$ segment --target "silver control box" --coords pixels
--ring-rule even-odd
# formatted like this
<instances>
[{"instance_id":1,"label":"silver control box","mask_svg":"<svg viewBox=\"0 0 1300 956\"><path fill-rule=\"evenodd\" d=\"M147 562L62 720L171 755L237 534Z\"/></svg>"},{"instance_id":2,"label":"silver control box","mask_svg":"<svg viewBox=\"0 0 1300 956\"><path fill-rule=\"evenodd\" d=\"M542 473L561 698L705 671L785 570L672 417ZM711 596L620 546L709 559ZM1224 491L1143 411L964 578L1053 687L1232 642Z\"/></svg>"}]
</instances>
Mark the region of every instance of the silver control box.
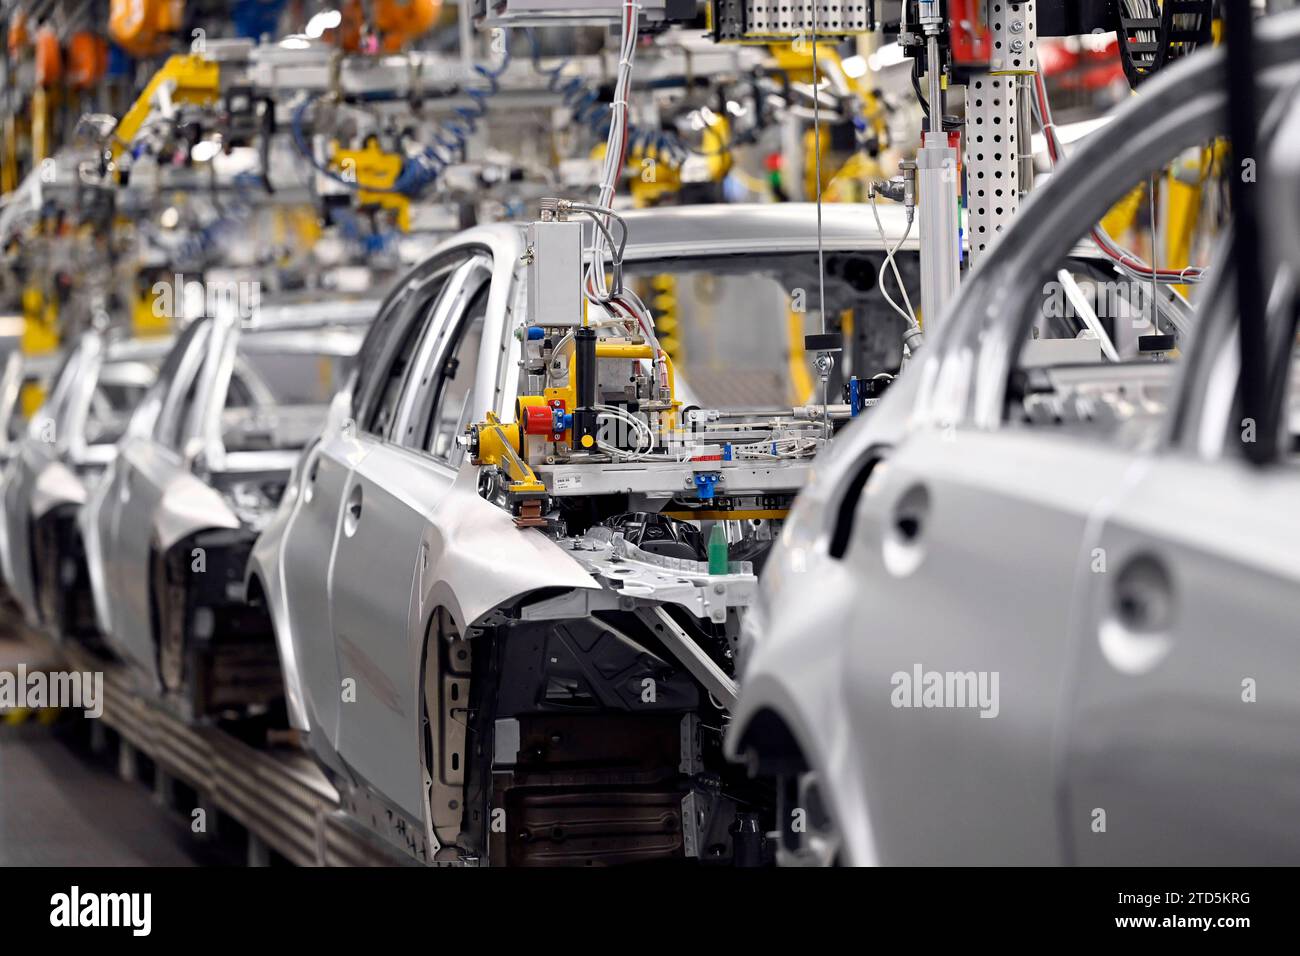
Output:
<instances>
[{"instance_id":1,"label":"silver control box","mask_svg":"<svg viewBox=\"0 0 1300 956\"><path fill-rule=\"evenodd\" d=\"M527 273L528 287L528 325L551 327L581 325L584 301L582 290L583 258L582 240L583 230L581 221L542 220L530 223L527 229L528 261Z\"/></svg>"}]
</instances>

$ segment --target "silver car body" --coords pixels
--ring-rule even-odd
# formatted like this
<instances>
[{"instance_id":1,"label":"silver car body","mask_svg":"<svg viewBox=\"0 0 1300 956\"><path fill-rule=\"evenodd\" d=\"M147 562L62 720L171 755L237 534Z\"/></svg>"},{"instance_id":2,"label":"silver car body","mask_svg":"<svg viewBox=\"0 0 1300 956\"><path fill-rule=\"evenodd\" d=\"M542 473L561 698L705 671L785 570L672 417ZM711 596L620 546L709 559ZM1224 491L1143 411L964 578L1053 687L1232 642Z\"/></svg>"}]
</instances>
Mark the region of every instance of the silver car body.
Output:
<instances>
[{"instance_id":1,"label":"silver car body","mask_svg":"<svg viewBox=\"0 0 1300 956\"><path fill-rule=\"evenodd\" d=\"M27 355L15 349L6 358L0 377L0 483L7 472L7 467L26 434L28 421L22 411L23 388L30 384L45 389L60 365L61 357L59 353L36 356ZM0 519L0 583L3 582L5 554L6 522ZM3 495L2 485L0 485L0 501Z\"/></svg>"},{"instance_id":2,"label":"silver car body","mask_svg":"<svg viewBox=\"0 0 1300 956\"><path fill-rule=\"evenodd\" d=\"M118 425L137 397L153 384L157 366L170 344L170 339L110 340L97 331L87 331L68 350L46 400L28 424L27 435L16 446L4 474L4 534L0 553L6 582L30 624L56 626L56 622L44 622L38 599L31 532L34 524L61 507L79 508L86 500L89 488L114 456ZM122 407L113 408L104 392L114 390Z\"/></svg>"},{"instance_id":3,"label":"silver car body","mask_svg":"<svg viewBox=\"0 0 1300 956\"><path fill-rule=\"evenodd\" d=\"M22 393L25 386L33 385L45 389L61 364L61 354L57 352L39 355L27 355L15 349L7 355L0 376L0 463L7 462L26 433L27 420L22 413Z\"/></svg>"},{"instance_id":4,"label":"silver car body","mask_svg":"<svg viewBox=\"0 0 1300 956\"><path fill-rule=\"evenodd\" d=\"M1239 365L1228 283L1210 289L1185 363L1051 368L1043 381L1055 415L1009 421L1012 376L1042 288L1035 279L1148 168L1223 131L1223 50L1198 54L1152 81L1070 157L1066 170L1036 194L973 274L919 361L871 413L841 436L800 499L766 568L757 612L749 618L740 699L728 737L728 751L758 769L798 776L801 807L820 807L821 840L792 841L793 859L838 859L849 864L1054 863L1111 864L1262 863L1300 859L1295 827L1300 759L1300 563L1300 476L1293 463L1257 468L1244 462L1232 413ZM1260 22L1256 61L1261 89L1284 99L1300 77L1300 14ZM999 679L987 707L914 708L927 673ZM1114 408L1118 396L1127 408L1100 431L1080 410Z\"/></svg>"},{"instance_id":5,"label":"silver car body","mask_svg":"<svg viewBox=\"0 0 1300 956\"><path fill-rule=\"evenodd\" d=\"M445 608L456 633L471 638L496 610L538 590L579 593L601 587L582 565L538 530L517 528L508 513L479 495L478 473L451 444L440 457L374 435L352 417L378 387L373 378L402 344L385 340L360 370L373 377L336 396L324 434L307 452L249 562L249 585L270 609L283 664L290 719L337 781L378 799L382 817L422 830L432 857L448 821L431 819L422 738L423 672L434 610ZM487 289L486 313L472 388L458 420L443 422L452 438L487 410L513 422L521 349L515 333L526 322L525 234L522 226L504 224L472 228L443 246L391 293L372 334L414 309L429 331L413 359L415 372L434 369L437 354L477 290ZM631 214L626 262L643 266L694 257L741 257L753 253L814 252L817 247L814 213L809 206L729 206ZM862 207L826 207L823 230L827 250L881 252L884 247L874 229L864 230ZM418 414L415 386L396 402L391 431L400 436ZM903 233L902 208L882 209L891 243ZM453 260L445 289L433 298L434 278ZM345 706L347 678L364 687ZM915 237L903 249L916 250Z\"/></svg>"},{"instance_id":6,"label":"silver car body","mask_svg":"<svg viewBox=\"0 0 1300 956\"><path fill-rule=\"evenodd\" d=\"M253 537L276 502L262 495L261 485L282 482L295 465L303 445L319 427L318 406L287 407L277 402L275 389L249 361L256 354L351 361L377 303L339 301L262 307L248 320L230 312L197 319L181 332L161 371L158 382L142 402L119 445L117 457L80 516L99 627L110 647L144 677L142 687L153 692L160 688L158 629L167 625L156 593L158 565L179 544L186 543L185 565L200 551L194 536L219 529L241 533L221 538L226 551ZM205 547L200 568L218 593L226 589L225 578L234 575L230 597L242 596L242 564L226 569L225 560L241 562L238 554L220 555ZM242 448L251 433L262 447ZM231 407L238 416L238 428L230 421Z\"/></svg>"}]
</instances>

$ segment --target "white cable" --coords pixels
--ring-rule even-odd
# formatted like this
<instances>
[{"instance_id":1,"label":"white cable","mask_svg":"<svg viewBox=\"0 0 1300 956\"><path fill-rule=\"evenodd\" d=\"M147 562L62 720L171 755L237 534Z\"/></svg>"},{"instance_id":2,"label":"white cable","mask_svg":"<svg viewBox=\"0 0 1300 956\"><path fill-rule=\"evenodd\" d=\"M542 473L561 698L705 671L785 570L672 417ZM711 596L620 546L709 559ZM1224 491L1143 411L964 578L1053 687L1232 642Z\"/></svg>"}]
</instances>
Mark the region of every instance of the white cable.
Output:
<instances>
[{"instance_id":1,"label":"white cable","mask_svg":"<svg viewBox=\"0 0 1300 956\"><path fill-rule=\"evenodd\" d=\"M556 377L553 373L554 367L560 358L564 348L573 337L574 333L573 330L568 330L560 339L552 349L545 368L545 378L548 385L554 381ZM566 360L566 375L568 371Z\"/></svg>"},{"instance_id":2,"label":"white cable","mask_svg":"<svg viewBox=\"0 0 1300 956\"><path fill-rule=\"evenodd\" d=\"M602 174L596 206L612 210L618 176L623 162L627 128L628 90L636 49L636 22L641 5L634 0L624 0L619 58ZM608 301L609 292L604 272L604 259L606 248L605 234L597 229L594 254L588 269L587 288L594 288L597 296L603 301Z\"/></svg>"},{"instance_id":3,"label":"white cable","mask_svg":"<svg viewBox=\"0 0 1300 956\"><path fill-rule=\"evenodd\" d=\"M806 452L815 451L819 440L815 437L796 436L792 438L780 439L776 441L759 442L746 445L732 445L733 457L749 460L756 459L768 460L803 457ZM775 452L771 451L772 448L781 449Z\"/></svg>"},{"instance_id":4,"label":"white cable","mask_svg":"<svg viewBox=\"0 0 1300 956\"><path fill-rule=\"evenodd\" d=\"M614 315L621 314L640 331L652 348L652 365L658 382L661 349L654 328L653 316L639 297L629 288L621 288L611 295L605 273L605 262L608 243L609 219L614 216L613 203L618 179L624 161L628 135L628 114L630 81L636 51L637 19L642 5L634 0L624 0L616 81L610 113L610 124L595 215L604 214L604 228L596 229L592 255L583 282L584 295L590 303L598 304Z\"/></svg>"},{"instance_id":5,"label":"white cable","mask_svg":"<svg viewBox=\"0 0 1300 956\"><path fill-rule=\"evenodd\" d=\"M885 265L881 268L878 280L878 286L882 295L892 308L906 320L912 328L918 328L919 324L894 258L895 254L910 234L913 220L909 216L904 234L891 249L878 213L877 196L873 189L871 196L872 211L882 243L887 251ZM891 267L908 311L905 311L890 297L885 287L885 280Z\"/></svg>"},{"instance_id":6,"label":"white cable","mask_svg":"<svg viewBox=\"0 0 1300 956\"><path fill-rule=\"evenodd\" d=\"M610 419L615 419L630 425L637 436L636 448L630 452L597 438L596 441L597 447L614 457L623 460L642 460L654 450L655 444L653 432L649 425L622 409L615 406L603 405L595 405L594 408L597 412L597 422Z\"/></svg>"}]
</instances>

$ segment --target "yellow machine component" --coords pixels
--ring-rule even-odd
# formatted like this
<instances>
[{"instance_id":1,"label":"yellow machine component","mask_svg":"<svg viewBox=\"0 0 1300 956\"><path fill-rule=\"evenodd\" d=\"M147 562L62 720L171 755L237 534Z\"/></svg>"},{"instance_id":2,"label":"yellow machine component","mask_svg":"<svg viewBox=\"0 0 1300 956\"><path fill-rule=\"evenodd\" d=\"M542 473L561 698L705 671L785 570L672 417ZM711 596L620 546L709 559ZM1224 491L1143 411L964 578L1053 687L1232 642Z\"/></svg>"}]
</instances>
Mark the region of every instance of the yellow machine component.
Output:
<instances>
[{"instance_id":1,"label":"yellow machine component","mask_svg":"<svg viewBox=\"0 0 1300 956\"><path fill-rule=\"evenodd\" d=\"M30 104L31 130L31 159L34 167L50 154L50 93L43 87L38 86L32 92Z\"/></svg>"},{"instance_id":2,"label":"yellow machine component","mask_svg":"<svg viewBox=\"0 0 1300 956\"><path fill-rule=\"evenodd\" d=\"M720 113L714 113L702 133L701 153L706 159L710 182L718 182L725 178L734 163L730 149L731 125L726 116Z\"/></svg>"},{"instance_id":3,"label":"yellow machine component","mask_svg":"<svg viewBox=\"0 0 1300 956\"><path fill-rule=\"evenodd\" d=\"M0 194L7 194L17 188L19 180L19 161L18 157L19 123L17 116L10 114L4 117L3 125L2 144L3 153L0 153Z\"/></svg>"},{"instance_id":4,"label":"yellow machine component","mask_svg":"<svg viewBox=\"0 0 1300 956\"><path fill-rule=\"evenodd\" d=\"M659 157L656 151L637 148L629 153L627 167L630 174L629 189L636 208L645 208L653 206L665 196L677 193L682 187L679 165ZM593 153L603 159L604 147L602 143Z\"/></svg>"},{"instance_id":5,"label":"yellow machine component","mask_svg":"<svg viewBox=\"0 0 1300 956\"><path fill-rule=\"evenodd\" d=\"M868 187L871 182L887 178L879 161L860 152L854 154L835 171L823 191L823 201L860 203L869 201Z\"/></svg>"},{"instance_id":6,"label":"yellow machine component","mask_svg":"<svg viewBox=\"0 0 1300 956\"><path fill-rule=\"evenodd\" d=\"M207 105L217 102L219 94L219 65L194 54L172 55L150 80L116 128L112 150L115 158L123 147L130 144L151 114L154 95L166 84L171 86L171 98L174 102Z\"/></svg>"},{"instance_id":7,"label":"yellow machine component","mask_svg":"<svg viewBox=\"0 0 1300 956\"><path fill-rule=\"evenodd\" d=\"M788 343L788 366L792 405L803 405L810 401L814 392L814 383L808 367L804 346L805 323L805 314L789 309L787 327Z\"/></svg>"},{"instance_id":8,"label":"yellow machine component","mask_svg":"<svg viewBox=\"0 0 1300 956\"><path fill-rule=\"evenodd\" d=\"M804 135L804 158L803 162L804 176L804 195L810 199L818 194L818 155L822 156L820 187L824 198L836 170L824 162L830 151L831 138L829 129L823 125L820 131L820 151L818 147L818 138L814 129L808 129Z\"/></svg>"},{"instance_id":9,"label":"yellow machine component","mask_svg":"<svg viewBox=\"0 0 1300 956\"><path fill-rule=\"evenodd\" d=\"M792 82L813 83L813 64L811 44L802 39L791 42L773 42L769 44L769 51L775 62L775 69L785 74ZM818 53L822 62L830 62L834 52L830 44L819 44ZM819 63L819 72L823 67Z\"/></svg>"},{"instance_id":10,"label":"yellow machine component","mask_svg":"<svg viewBox=\"0 0 1300 956\"><path fill-rule=\"evenodd\" d=\"M59 344L58 329L58 307L55 301L46 301L44 294L38 287L30 286L24 290L22 297L23 314L25 319L20 345L22 351L29 355L38 355L56 350Z\"/></svg>"},{"instance_id":11,"label":"yellow machine component","mask_svg":"<svg viewBox=\"0 0 1300 956\"><path fill-rule=\"evenodd\" d=\"M596 341L596 355L598 359L652 360L654 356L652 348L648 345L631 343Z\"/></svg>"},{"instance_id":12,"label":"yellow machine component","mask_svg":"<svg viewBox=\"0 0 1300 956\"><path fill-rule=\"evenodd\" d=\"M1166 220L1165 255L1163 265L1170 268L1182 268L1195 264L1191 261L1194 242L1199 225L1205 184L1208 179L1218 176L1228 155L1227 141L1219 139L1210 147L1200 150L1196 162L1176 164L1167 172L1165 216ZM1184 294L1188 293L1188 287L1180 285L1175 288Z\"/></svg>"},{"instance_id":13,"label":"yellow machine component","mask_svg":"<svg viewBox=\"0 0 1300 956\"><path fill-rule=\"evenodd\" d=\"M485 422L472 426L475 453L471 460L477 466L496 466L501 468L511 480L508 490L512 493L545 493L545 488L533 470L523 459L523 435L521 422L502 423L493 412L488 412Z\"/></svg>"},{"instance_id":14,"label":"yellow machine component","mask_svg":"<svg viewBox=\"0 0 1300 956\"><path fill-rule=\"evenodd\" d=\"M353 180L361 187L358 191L358 201L361 206L377 206L395 211L397 227L404 232L409 231L409 198L398 193L379 191L391 188L396 181L402 167L401 155L385 152L372 137L361 150L340 149L335 143L332 163L343 177Z\"/></svg>"},{"instance_id":15,"label":"yellow machine component","mask_svg":"<svg viewBox=\"0 0 1300 956\"><path fill-rule=\"evenodd\" d=\"M543 396L529 395L517 397L516 404L516 420L521 421L524 414L524 409L532 407L543 407L548 405L547 399Z\"/></svg>"},{"instance_id":16,"label":"yellow machine component","mask_svg":"<svg viewBox=\"0 0 1300 956\"><path fill-rule=\"evenodd\" d=\"M553 406L555 402L566 412L572 413L578 406L577 388L574 375L570 374L569 383L563 386L552 386L544 388L541 396L524 396L519 399L519 418L523 417L523 406L533 404ZM648 361L654 358L653 348L648 344L605 340L598 340L596 344L596 357L598 361L607 360ZM664 364L667 382L668 400L675 411L682 404L676 400L675 381L675 367L671 357L661 348L659 355ZM589 435L581 447L590 448L595 444ZM573 442L572 430L565 430L564 441Z\"/></svg>"},{"instance_id":17,"label":"yellow machine component","mask_svg":"<svg viewBox=\"0 0 1300 956\"><path fill-rule=\"evenodd\" d=\"M702 520L725 521L758 520L783 520L788 517L789 511L785 509L752 509L744 510L666 510L659 513L669 517L680 520Z\"/></svg>"},{"instance_id":18,"label":"yellow machine component","mask_svg":"<svg viewBox=\"0 0 1300 956\"><path fill-rule=\"evenodd\" d=\"M165 335L172 331L171 320L165 313L161 316L155 315L154 304L154 296L147 290L140 290L133 305L131 319L131 325L134 336L144 337Z\"/></svg>"},{"instance_id":19,"label":"yellow machine component","mask_svg":"<svg viewBox=\"0 0 1300 956\"><path fill-rule=\"evenodd\" d=\"M650 284L652 292L650 304L654 317L655 331L660 345L669 360L675 362L681 358L681 341L678 336L680 328L678 315L677 280L673 274L660 274L651 277Z\"/></svg>"},{"instance_id":20,"label":"yellow machine component","mask_svg":"<svg viewBox=\"0 0 1300 956\"><path fill-rule=\"evenodd\" d=\"M167 35L179 29L183 18L184 6L182 0L110 0L109 11L109 33L115 43L136 57L146 57L156 55L165 49L171 39Z\"/></svg>"},{"instance_id":21,"label":"yellow machine component","mask_svg":"<svg viewBox=\"0 0 1300 956\"><path fill-rule=\"evenodd\" d=\"M21 351L27 355L43 355L54 351L59 347L58 324L58 306L54 301L46 302L43 292L36 286L29 286L22 292L22 311L24 318L23 330L19 345ZM24 385L20 393L20 407L24 418L30 419L45 400L45 390L39 383L31 382Z\"/></svg>"},{"instance_id":22,"label":"yellow machine component","mask_svg":"<svg viewBox=\"0 0 1300 956\"><path fill-rule=\"evenodd\" d=\"M862 81L863 77L851 77L844 71L842 59L832 43L819 43L817 50L818 60L817 71L820 75L830 70L838 71L851 91L860 98L863 104L863 115L877 136L883 140L887 132L887 121L883 105L872 87ZM812 83L814 77L812 47L806 38L801 37L791 42L769 44L769 51L775 61L775 68L786 75L793 82Z\"/></svg>"},{"instance_id":23,"label":"yellow machine component","mask_svg":"<svg viewBox=\"0 0 1300 956\"><path fill-rule=\"evenodd\" d=\"M26 420L30 420L45 402L46 396L46 390L41 383L34 381L24 382L21 387L19 401L22 416Z\"/></svg>"},{"instance_id":24,"label":"yellow machine component","mask_svg":"<svg viewBox=\"0 0 1300 956\"><path fill-rule=\"evenodd\" d=\"M1167 196L1166 213L1166 246L1163 266L1170 268L1181 268L1190 265L1192 241L1198 224L1202 197L1201 184L1181 181L1172 171L1166 181ZM1180 291L1186 293L1186 286L1179 286Z\"/></svg>"},{"instance_id":25,"label":"yellow machine component","mask_svg":"<svg viewBox=\"0 0 1300 956\"><path fill-rule=\"evenodd\" d=\"M295 249L311 249L320 238L322 233L321 222L315 211L309 207L276 207L274 220L284 237L283 241L286 246Z\"/></svg>"},{"instance_id":26,"label":"yellow machine component","mask_svg":"<svg viewBox=\"0 0 1300 956\"><path fill-rule=\"evenodd\" d=\"M654 360L654 353L651 345L616 342L598 341L596 345L596 359ZM666 371L669 400L675 410L682 404L676 400L675 383L675 368L673 360L661 346L660 355L663 359Z\"/></svg>"},{"instance_id":27,"label":"yellow machine component","mask_svg":"<svg viewBox=\"0 0 1300 956\"><path fill-rule=\"evenodd\" d=\"M681 408L682 403L677 400L675 388L675 365L671 357L661 351L665 364L667 380L667 386L669 394L669 399L675 411Z\"/></svg>"},{"instance_id":28,"label":"yellow machine component","mask_svg":"<svg viewBox=\"0 0 1300 956\"><path fill-rule=\"evenodd\" d=\"M477 452L473 459L474 464L481 466L501 466L508 460L511 453L523 454L522 431L519 423L500 423L493 413L489 412L485 423L475 426L478 430Z\"/></svg>"},{"instance_id":29,"label":"yellow machine component","mask_svg":"<svg viewBox=\"0 0 1300 956\"><path fill-rule=\"evenodd\" d=\"M870 182L887 178L879 161L859 152L852 153L837 167L826 161L834 152L831 145L832 137L829 129L824 125L821 130L821 193L823 202L865 202L869 199L868 188ZM814 130L808 129L804 136L804 189L806 197L813 198L817 193L818 146ZM844 154L841 150L836 159Z\"/></svg>"},{"instance_id":30,"label":"yellow machine component","mask_svg":"<svg viewBox=\"0 0 1300 956\"><path fill-rule=\"evenodd\" d=\"M1145 194L1145 185L1139 185L1113 206L1102 219L1100 224L1107 234L1118 240L1129 233L1135 225Z\"/></svg>"},{"instance_id":31,"label":"yellow machine component","mask_svg":"<svg viewBox=\"0 0 1300 956\"><path fill-rule=\"evenodd\" d=\"M542 510L547 493L546 488L523 457L523 426L521 422L502 423L493 412L488 412L485 421L471 426L471 463L477 466L498 466L510 481L505 490L510 501L516 525L523 527L545 525Z\"/></svg>"},{"instance_id":32,"label":"yellow machine component","mask_svg":"<svg viewBox=\"0 0 1300 956\"><path fill-rule=\"evenodd\" d=\"M596 359L654 360L654 354L650 345L616 342L598 341L596 345ZM667 373L667 385L671 403L675 406L679 404L676 400L675 391L675 368L670 356L661 347L661 352ZM547 392L556 390L548 389Z\"/></svg>"},{"instance_id":33,"label":"yellow machine component","mask_svg":"<svg viewBox=\"0 0 1300 956\"><path fill-rule=\"evenodd\" d=\"M627 167L630 174L630 192L638 209L653 206L665 196L678 192L683 187L680 164L659 156L655 150L638 147L630 152L627 159ZM702 132L699 153L705 161L709 182L721 182L733 167L733 157L729 147L731 132L730 124L725 116L714 113ZM605 147L602 143L592 152L593 158L603 158Z\"/></svg>"}]
</instances>

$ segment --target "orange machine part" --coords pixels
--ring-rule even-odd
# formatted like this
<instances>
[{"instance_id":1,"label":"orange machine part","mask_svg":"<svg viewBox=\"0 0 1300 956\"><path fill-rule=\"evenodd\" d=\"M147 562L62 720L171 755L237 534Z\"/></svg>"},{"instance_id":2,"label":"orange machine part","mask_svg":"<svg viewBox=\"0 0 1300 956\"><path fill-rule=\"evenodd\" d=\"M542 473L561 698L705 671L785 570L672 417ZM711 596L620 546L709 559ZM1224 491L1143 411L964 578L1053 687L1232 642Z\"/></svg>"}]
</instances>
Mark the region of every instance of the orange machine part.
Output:
<instances>
[{"instance_id":1,"label":"orange machine part","mask_svg":"<svg viewBox=\"0 0 1300 956\"><path fill-rule=\"evenodd\" d=\"M173 32L179 29L182 23L184 8L183 0L160 0L157 4L157 13L156 17L157 29L161 32Z\"/></svg>"},{"instance_id":2,"label":"orange machine part","mask_svg":"<svg viewBox=\"0 0 1300 956\"><path fill-rule=\"evenodd\" d=\"M29 35L27 25L27 14L19 8L10 22L7 38L7 49L11 59L16 59L22 50L29 42Z\"/></svg>"},{"instance_id":3,"label":"orange machine part","mask_svg":"<svg viewBox=\"0 0 1300 956\"><path fill-rule=\"evenodd\" d=\"M360 0L345 0L341 8L341 19L340 26L334 30L330 31L335 42L346 52L357 52L360 47L361 37L365 26L364 13Z\"/></svg>"},{"instance_id":4,"label":"orange machine part","mask_svg":"<svg viewBox=\"0 0 1300 956\"><path fill-rule=\"evenodd\" d=\"M442 10L442 0L375 0L372 6L372 31L381 38L382 49L391 52L399 51L411 40L425 33L433 26ZM365 12L360 0L344 0L341 9L341 22L339 27L332 31L332 40L347 52L359 52L366 32Z\"/></svg>"},{"instance_id":5,"label":"orange machine part","mask_svg":"<svg viewBox=\"0 0 1300 956\"><path fill-rule=\"evenodd\" d=\"M182 0L110 0L109 23L109 33L114 42L134 56L149 56L162 51L169 41L165 34L177 29L181 23L183 8Z\"/></svg>"},{"instance_id":6,"label":"orange machine part","mask_svg":"<svg viewBox=\"0 0 1300 956\"><path fill-rule=\"evenodd\" d=\"M96 34L85 31L73 33L69 41L67 52L67 74L69 85L79 89L88 89L94 86L104 75L107 65L108 48L105 40Z\"/></svg>"},{"instance_id":7,"label":"orange machine part","mask_svg":"<svg viewBox=\"0 0 1300 956\"><path fill-rule=\"evenodd\" d=\"M437 19L442 7L442 0L376 0L374 7L375 28L382 35L385 48L389 50L398 50L409 41L428 31Z\"/></svg>"},{"instance_id":8,"label":"orange machine part","mask_svg":"<svg viewBox=\"0 0 1300 956\"><path fill-rule=\"evenodd\" d=\"M35 39L35 80L38 85L48 87L57 85L61 79L63 70L62 53L57 35L51 26L43 26L37 31Z\"/></svg>"}]
</instances>

